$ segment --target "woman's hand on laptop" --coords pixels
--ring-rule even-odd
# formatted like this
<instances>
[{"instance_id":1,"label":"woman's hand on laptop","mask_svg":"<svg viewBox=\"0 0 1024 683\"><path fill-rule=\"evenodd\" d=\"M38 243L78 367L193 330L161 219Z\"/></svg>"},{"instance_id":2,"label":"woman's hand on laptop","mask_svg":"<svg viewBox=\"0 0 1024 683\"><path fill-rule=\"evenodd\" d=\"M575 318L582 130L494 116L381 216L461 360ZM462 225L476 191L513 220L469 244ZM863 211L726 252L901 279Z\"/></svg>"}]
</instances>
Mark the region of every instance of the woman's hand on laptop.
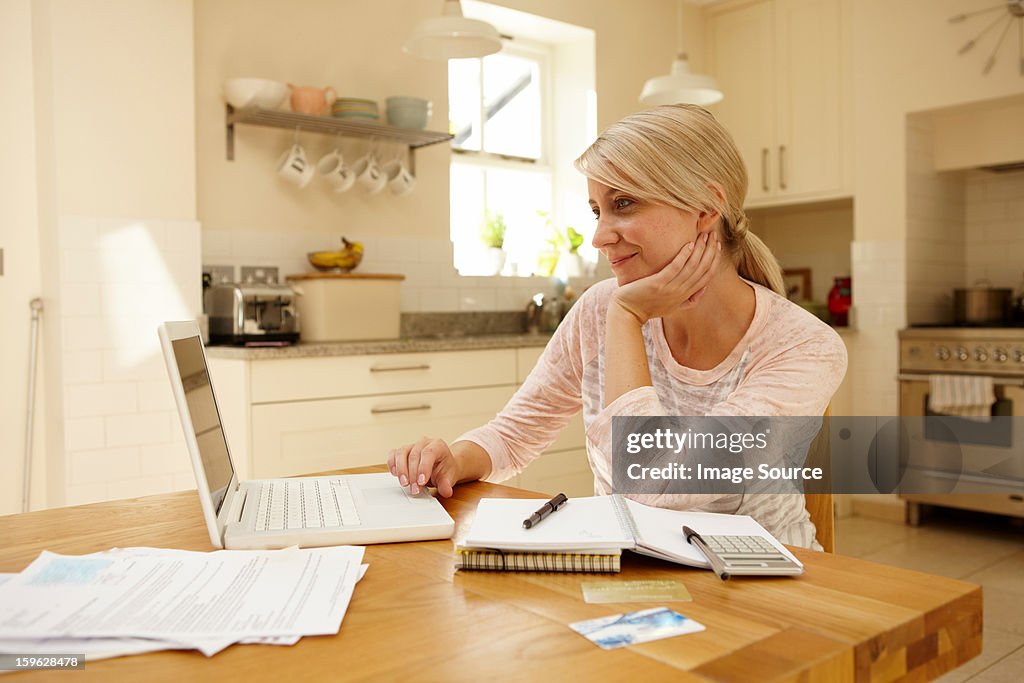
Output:
<instances>
[{"instance_id":1,"label":"woman's hand on laptop","mask_svg":"<svg viewBox=\"0 0 1024 683\"><path fill-rule=\"evenodd\" d=\"M408 486L414 496L427 486L435 486L442 497L450 497L456 484L463 482L479 480L490 474L491 466L490 458L480 446L468 441L460 441L450 446L442 439L423 437L416 442L393 449L388 453L387 464L392 475L396 476L402 486Z\"/></svg>"}]
</instances>

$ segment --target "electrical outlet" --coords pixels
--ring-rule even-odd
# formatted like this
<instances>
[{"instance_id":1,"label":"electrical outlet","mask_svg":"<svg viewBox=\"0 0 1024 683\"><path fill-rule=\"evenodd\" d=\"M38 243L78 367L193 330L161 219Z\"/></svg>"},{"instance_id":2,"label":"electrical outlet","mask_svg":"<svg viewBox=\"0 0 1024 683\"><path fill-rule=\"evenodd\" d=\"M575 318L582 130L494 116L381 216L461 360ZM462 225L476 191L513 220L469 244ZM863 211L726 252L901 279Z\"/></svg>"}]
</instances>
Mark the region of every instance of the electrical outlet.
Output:
<instances>
[{"instance_id":1,"label":"electrical outlet","mask_svg":"<svg viewBox=\"0 0 1024 683\"><path fill-rule=\"evenodd\" d=\"M278 281L278 268L270 266L241 266L241 271L240 282L246 284L276 284Z\"/></svg>"},{"instance_id":2,"label":"electrical outlet","mask_svg":"<svg viewBox=\"0 0 1024 683\"><path fill-rule=\"evenodd\" d=\"M204 281L213 284L218 284L235 281L235 270L234 266L216 265L203 265L202 270Z\"/></svg>"}]
</instances>

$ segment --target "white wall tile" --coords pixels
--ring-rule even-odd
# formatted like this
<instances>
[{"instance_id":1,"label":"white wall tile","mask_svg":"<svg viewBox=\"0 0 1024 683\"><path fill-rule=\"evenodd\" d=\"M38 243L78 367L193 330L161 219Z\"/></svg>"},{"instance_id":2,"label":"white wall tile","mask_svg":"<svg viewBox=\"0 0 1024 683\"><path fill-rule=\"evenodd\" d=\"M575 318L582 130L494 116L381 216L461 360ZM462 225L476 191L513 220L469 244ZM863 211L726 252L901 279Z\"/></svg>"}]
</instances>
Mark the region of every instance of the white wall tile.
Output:
<instances>
[{"instance_id":1,"label":"white wall tile","mask_svg":"<svg viewBox=\"0 0 1024 683\"><path fill-rule=\"evenodd\" d=\"M167 492L173 490L173 476L150 476L119 480L108 483L108 495L113 499L133 498Z\"/></svg>"},{"instance_id":2,"label":"white wall tile","mask_svg":"<svg viewBox=\"0 0 1024 683\"><path fill-rule=\"evenodd\" d=\"M70 483L75 486L86 484L104 483L109 486L118 481L139 476L139 448L128 448L108 448L90 451L82 451L69 454L70 468Z\"/></svg>"},{"instance_id":3,"label":"white wall tile","mask_svg":"<svg viewBox=\"0 0 1024 683\"><path fill-rule=\"evenodd\" d=\"M108 347L111 341L104 319L99 317L71 317L65 316L62 321L63 348L67 351L78 351L101 350Z\"/></svg>"},{"instance_id":4,"label":"white wall tile","mask_svg":"<svg viewBox=\"0 0 1024 683\"><path fill-rule=\"evenodd\" d=\"M473 288L467 289L463 288L459 290L459 310L464 311L492 311L496 309L496 291L492 288Z\"/></svg>"},{"instance_id":5,"label":"white wall tile","mask_svg":"<svg viewBox=\"0 0 1024 683\"><path fill-rule=\"evenodd\" d=\"M182 444L143 445L140 449L140 471L143 476L186 474L191 481L193 476L191 462L186 447Z\"/></svg>"},{"instance_id":6,"label":"white wall tile","mask_svg":"<svg viewBox=\"0 0 1024 683\"><path fill-rule=\"evenodd\" d=\"M107 447L136 446L151 444L167 443L170 437L169 413L164 411L149 413L140 413L120 415L108 415L104 419Z\"/></svg>"},{"instance_id":7,"label":"white wall tile","mask_svg":"<svg viewBox=\"0 0 1024 683\"><path fill-rule=\"evenodd\" d=\"M430 288L424 288L420 293L420 310L426 312L453 312L461 310L459 300L459 289L452 287L434 287Z\"/></svg>"},{"instance_id":8,"label":"white wall tile","mask_svg":"<svg viewBox=\"0 0 1024 683\"><path fill-rule=\"evenodd\" d=\"M88 384L64 386L65 418L102 416L107 415L121 415L134 413L137 409L137 395L135 382Z\"/></svg>"},{"instance_id":9,"label":"white wall tile","mask_svg":"<svg viewBox=\"0 0 1024 683\"><path fill-rule=\"evenodd\" d=\"M65 503L69 506L80 505L109 500L108 489L106 483L101 482L97 483L80 485L71 485L66 488L65 499Z\"/></svg>"},{"instance_id":10,"label":"white wall tile","mask_svg":"<svg viewBox=\"0 0 1024 683\"><path fill-rule=\"evenodd\" d=\"M65 438L65 448L69 451L77 451L101 449L106 445L105 438L104 420L100 416L90 418L78 418L66 420L64 432Z\"/></svg>"},{"instance_id":11,"label":"white wall tile","mask_svg":"<svg viewBox=\"0 0 1024 683\"><path fill-rule=\"evenodd\" d=\"M167 376L158 379L149 381L140 381L137 385L139 408L140 412L163 411L176 411L175 403Z\"/></svg>"},{"instance_id":12,"label":"white wall tile","mask_svg":"<svg viewBox=\"0 0 1024 683\"><path fill-rule=\"evenodd\" d=\"M102 381L102 351L98 350L88 351L66 351L63 355L63 362L62 369L64 385L76 384L95 383Z\"/></svg>"}]
</instances>

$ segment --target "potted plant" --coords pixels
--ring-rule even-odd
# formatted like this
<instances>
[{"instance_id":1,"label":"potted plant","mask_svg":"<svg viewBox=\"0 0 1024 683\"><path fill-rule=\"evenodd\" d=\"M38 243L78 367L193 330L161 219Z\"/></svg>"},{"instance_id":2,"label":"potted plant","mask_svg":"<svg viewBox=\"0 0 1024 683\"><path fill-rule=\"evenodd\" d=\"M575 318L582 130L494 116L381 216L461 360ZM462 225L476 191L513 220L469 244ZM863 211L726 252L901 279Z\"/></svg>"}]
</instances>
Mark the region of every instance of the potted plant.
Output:
<instances>
[{"instance_id":1,"label":"potted plant","mask_svg":"<svg viewBox=\"0 0 1024 683\"><path fill-rule=\"evenodd\" d=\"M489 269L492 275L499 275L505 263L505 253L503 248L506 225L502 214L487 210L481 227L480 240L488 250Z\"/></svg>"},{"instance_id":2,"label":"potted plant","mask_svg":"<svg viewBox=\"0 0 1024 683\"><path fill-rule=\"evenodd\" d=\"M566 254L567 258L563 262L566 277L578 277L582 275L584 271L582 258L578 252L579 247L583 244L584 238L582 234L578 232L572 227L567 226L564 235L563 250Z\"/></svg>"}]
</instances>

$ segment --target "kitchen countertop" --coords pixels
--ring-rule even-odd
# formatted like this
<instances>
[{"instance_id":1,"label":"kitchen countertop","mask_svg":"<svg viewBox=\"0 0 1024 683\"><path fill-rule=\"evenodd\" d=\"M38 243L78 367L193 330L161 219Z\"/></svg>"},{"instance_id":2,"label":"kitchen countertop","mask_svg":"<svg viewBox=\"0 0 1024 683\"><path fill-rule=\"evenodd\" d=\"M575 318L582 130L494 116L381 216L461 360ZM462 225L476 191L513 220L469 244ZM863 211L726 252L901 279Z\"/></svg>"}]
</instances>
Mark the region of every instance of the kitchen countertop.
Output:
<instances>
[{"instance_id":1,"label":"kitchen countertop","mask_svg":"<svg viewBox=\"0 0 1024 683\"><path fill-rule=\"evenodd\" d=\"M299 343L295 345L276 347L206 346L208 357L247 360L264 360L321 357L473 350L530 347L544 347L552 335L546 333L534 334L514 334L444 335L428 337L413 337L391 340L371 340L363 341Z\"/></svg>"}]
</instances>

